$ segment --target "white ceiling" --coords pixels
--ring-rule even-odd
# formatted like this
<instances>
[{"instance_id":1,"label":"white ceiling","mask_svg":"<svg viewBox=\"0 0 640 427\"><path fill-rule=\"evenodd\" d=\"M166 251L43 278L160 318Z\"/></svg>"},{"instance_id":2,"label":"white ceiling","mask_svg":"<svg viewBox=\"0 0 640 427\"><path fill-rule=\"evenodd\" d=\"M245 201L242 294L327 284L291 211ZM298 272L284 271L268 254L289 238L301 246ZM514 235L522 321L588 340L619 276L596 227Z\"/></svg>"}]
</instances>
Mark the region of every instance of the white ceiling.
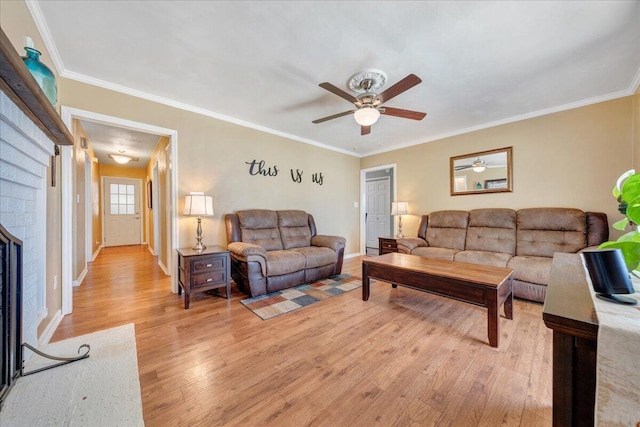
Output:
<instances>
[{"instance_id":1,"label":"white ceiling","mask_svg":"<svg viewBox=\"0 0 640 427\"><path fill-rule=\"evenodd\" d=\"M640 1L482 2L247 1L237 2L175 1L42 1L28 5L41 29L61 75L140 96L360 156L432 140L498 124L633 94L640 80ZM383 115L368 136L364 136L350 115L316 125L312 120L351 109L352 104L318 86L327 81L347 91L346 82L353 73L370 68L381 69L388 75L387 87L413 72L424 81L384 105L428 113L421 122Z\"/></svg>"},{"instance_id":2,"label":"white ceiling","mask_svg":"<svg viewBox=\"0 0 640 427\"><path fill-rule=\"evenodd\" d=\"M111 154L115 155L122 154L133 158L126 166L130 167L145 168L149 162L151 155L161 136L122 128L84 120L80 120L100 164L120 165L108 156Z\"/></svg>"}]
</instances>

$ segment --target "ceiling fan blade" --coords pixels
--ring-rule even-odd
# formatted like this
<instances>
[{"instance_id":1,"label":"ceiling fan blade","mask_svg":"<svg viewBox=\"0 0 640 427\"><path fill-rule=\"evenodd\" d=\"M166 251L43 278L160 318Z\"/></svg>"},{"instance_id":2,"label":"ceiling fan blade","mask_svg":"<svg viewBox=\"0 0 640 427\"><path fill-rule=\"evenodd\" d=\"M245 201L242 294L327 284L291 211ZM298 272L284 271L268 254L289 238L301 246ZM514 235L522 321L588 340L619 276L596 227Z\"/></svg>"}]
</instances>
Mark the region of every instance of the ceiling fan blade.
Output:
<instances>
[{"instance_id":1,"label":"ceiling fan blade","mask_svg":"<svg viewBox=\"0 0 640 427\"><path fill-rule=\"evenodd\" d=\"M312 123L317 124L340 117L355 113L355 110L350 110L344 112L325 117L320 119L313 120Z\"/></svg>"},{"instance_id":2,"label":"ceiling fan blade","mask_svg":"<svg viewBox=\"0 0 640 427\"><path fill-rule=\"evenodd\" d=\"M346 100L350 102L355 103L358 101L355 97L347 93L335 86L330 83L326 82L319 84L319 86L332 93L341 97Z\"/></svg>"},{"instance_id":3,"label":"ceiling fan blade","mask_svg":"<svg viewBox=\"0 0 640 427\"><path fill-rule=\"evenodd\" d=\"M409 89L423 81L417 76L413 74L411 74L406 77L384 91L378 95L377 99L379 99L381 104L391 99Z\"/></svg>"},{"instance_id":4,"label":"ceiling fan blade","mask_svg":"<svg viewBox=\"0 0 640 427\"><path fill-rule=\"evenodd\" d=\"M361 126L361 136L363 136L369 134L370 134L371 130L371 126Z\"/></svg>"},{"instance_id":5,"label":"ceiling fan blade","mask_svg":"<svg viewBox=\"0 0 640 427\"><path fill-rule=\"evenodd\" d=\"M454 168L456 172L457 171L473 168L472 167L471 165L463 165L461 166L457 166Z\"/></svg>"},{"instance_id":6,"label":"ceiling fan blade","mask_svg":"<svg viewBox=\"0 0 640 427\"><path fill-rule=\"evenodd\" d=\"M399 117L415 120L422 120L426 115L426 113L409 110L394 108L385 106L384 109L380 109L381 113L382 114Z\"/></svg>"}]
</instances>

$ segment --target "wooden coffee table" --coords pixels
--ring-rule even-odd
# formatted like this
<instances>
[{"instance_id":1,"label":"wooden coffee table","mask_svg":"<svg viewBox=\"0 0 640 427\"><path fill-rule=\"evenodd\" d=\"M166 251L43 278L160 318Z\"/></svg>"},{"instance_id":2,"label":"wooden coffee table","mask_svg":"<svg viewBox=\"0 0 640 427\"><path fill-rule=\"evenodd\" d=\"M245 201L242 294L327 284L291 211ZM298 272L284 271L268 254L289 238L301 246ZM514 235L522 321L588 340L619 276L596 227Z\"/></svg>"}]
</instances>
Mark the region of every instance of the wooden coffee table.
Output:
<instances>
[{"instance_id":1,"label":"wooden coffee table","mask_svg":"<svg viewBox=\"0 0 640 427\"><path fill-rule=\"evenodd\" d=\"M452 298L487 308L489 344L493 347L498 347L500 332L499 309L503 304L506 318L513 320L512 269L457 262L446 261L399 253L389 253L385 255L363 259L362 264L362 297L365 302L369 299L370 291L370 278L390 282L394 288L399 285Z\"/></svg>"}]
</instances>

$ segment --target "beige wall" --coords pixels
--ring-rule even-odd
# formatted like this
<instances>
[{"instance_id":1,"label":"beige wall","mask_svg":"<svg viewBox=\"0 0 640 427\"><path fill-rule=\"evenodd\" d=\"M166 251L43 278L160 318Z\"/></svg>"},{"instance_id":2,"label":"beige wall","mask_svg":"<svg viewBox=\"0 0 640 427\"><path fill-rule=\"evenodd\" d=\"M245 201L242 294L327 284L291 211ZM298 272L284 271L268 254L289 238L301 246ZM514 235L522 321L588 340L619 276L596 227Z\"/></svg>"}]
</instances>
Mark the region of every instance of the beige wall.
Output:
<instances>
[{"instance_id":1,"label":"beige wall","mask_svg":"<svg viewBox=\"0 0 640 427\"><path fill-rule=\"evenodd\" d=\"M640 173L640 85L633 97L633 117L632 121L633 137L633 160L634 158L633 166L636 172Z\"/></svg>"},{"instance_id":2,"label":"beige wall","mask_svg":"<svg viewBox=\"0 0 640 427\"><path fill-rule=\"evenodd\" d=\"M611 223L620 218L615 200L611 197L611 189L620 173L632 167L632 142L631 138L632 96L491 128L390 152L363 158L360 167L365 168L397 162L398 200L408 200L412 215L402 219L408 236L416 234L419 215L442 209L470 209L488 207L510 207L515 209L529 207L568 207L607 212ZM449 189L449 158L454 156L509 146L513 146L513 192L505 193L451 196Z\"/></svg>"},{"instance_id":3,"label":"beige wall","mask_svg":"<svg viewBox=\"0 0 640 427\"><path fill-rule=\"evenodd\" d=\"M92 253L94 256L102 244L102 222L101 199L102 195L101 190L101 180L98 163L92 161L91 172L91 210L92 232L92 240L91 244L92 248ZM92 160L95 158L95 154L91 146L91 142L89 140L89 154Z\"/></svg>"},{"instance_id":4,"label":"beige wall","mask_svg":"<svg viewBox=\"0 0 640 427\"><path fill-rule=\"evenodd\" d=\"M74 241L72 247L73 265L72 263L73 279L78 280L86 266L87 261L86 256L86 194L85 190L86 184L85 178L86 174L85 167L86 157L86 153L80 146L80 142L81 138L87 138L86 133L81 124L78 120L73 120L72 133L74 137L73 156L73 195L74 201L72 213L73 217L72 222Z\"/></svg>"},{"instance_id":5,"label":"beige wall","mask_svg":"<svg viewBox=\"0 0 640 427\"><path fill-rule=\"evenodd\" d=\"M39 338L46 328L61 308L61 261L60 257L61 225L60 192L60 156L56 156L55 160L56 164L56 186L52 187L48 178L47 180L46 195L47 201L46 209L47 213L46 218L46 257L45 278L46 282L45 293L47 313L47 317L39 323L37 333ZM57 277L57 289L54 289L54 277ZM52 177L50 168L46 173L47 177Z\"/></svg>"},{"instance_id":6,"label":"beige wall","mask_svg":"<svg viewBox=\"0 0 640 427\"><path fill-rule=\"evenodd\" d=\"M314 214L319 233L345 236L347 240L346 254L358 252L358 209L352 206L358 200L359 158L338 153L174 108L66 79L61 95L62 103L72 107L171 129L178 130L178 222L179 246L192 246L195 238L195 229L192 219L181 215L185 196L190 191L202 191L213 196L215 216L206 220L203 225L203 243L226 245L224 226L224 214L241 209L256 208L279 209L302 209ZM250 176L247 162L264 160L267 167L278 166L279 173L276 177ZM290 169L303 171L303 183L294 183L290 177ZM310 180L313 173L323 173L324 182L321 187Z\"/></svg>"},{"instance_id":7,"label":"beige wall","mask_svg":"<svg viewBox=\"0 0 640 427\"><path fill-rule=\"evenodd\" d=\"M167 168L168 162L167 149L170 142L168 137L161 137L154 150L146 169L147 180L152 180L152 184L156 190L157 196L152 205L152 210L146 209L149 220L148 221L148 240L150 247L156 250L155 254L159 257L159 261L164 265L167 266L169 262L166 247L160 244L166 245L170 238L167 220L167 204L166 200L167 188ZM159 231L162 236L157 248L153 233L154 225L153 211L158 213ZM153 170L157 163L158 180L153 180Z\"/></svg>"}]
</instances>

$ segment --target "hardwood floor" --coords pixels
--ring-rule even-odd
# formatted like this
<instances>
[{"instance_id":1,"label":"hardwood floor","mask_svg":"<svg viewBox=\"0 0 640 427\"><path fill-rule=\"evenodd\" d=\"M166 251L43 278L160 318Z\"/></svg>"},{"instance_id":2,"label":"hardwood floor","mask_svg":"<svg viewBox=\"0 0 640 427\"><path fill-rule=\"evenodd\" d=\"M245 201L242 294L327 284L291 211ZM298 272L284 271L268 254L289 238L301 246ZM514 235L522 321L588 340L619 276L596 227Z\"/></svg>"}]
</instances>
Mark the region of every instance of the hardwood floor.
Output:
<instances>
[{"instance_id":1,"label":"hardwood floor","mask_svg":"<svg viewBox=\"0 0 640 427\"><path fill-rule=\"evenodd\" d=\"M476 426L551 426L551 387L552 333L543 324L540 304L514 300L514 321L503 318L499 349L488 346L486 310L476 306L380 282L372 282L370 299L365 303L358 289L265 322L238 302L245 297L232 285L232 300L204 293L192 295L191 308L185 311L182 298L170 292L170 283L145 246L103 249L80 287L74 289L74 312L63 319L52 341L134 322L145 424L149 426L184 425L259 425L282 426L317 425L344 426ZM361 277L361 257L345 260L343 272Z\"/></svg>"}]
</instances>

